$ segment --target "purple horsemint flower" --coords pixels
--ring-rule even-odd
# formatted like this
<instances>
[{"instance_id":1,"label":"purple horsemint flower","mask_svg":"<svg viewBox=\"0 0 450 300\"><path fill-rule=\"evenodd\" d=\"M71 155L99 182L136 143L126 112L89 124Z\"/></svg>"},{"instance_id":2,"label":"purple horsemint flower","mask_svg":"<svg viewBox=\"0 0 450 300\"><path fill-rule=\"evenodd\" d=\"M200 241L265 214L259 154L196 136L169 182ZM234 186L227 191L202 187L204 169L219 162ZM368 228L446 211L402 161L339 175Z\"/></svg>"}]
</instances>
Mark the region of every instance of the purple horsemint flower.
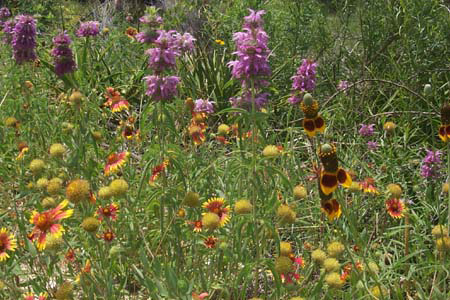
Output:
<instances>
[{"instance_id":1,"label":"purple horsemint flower","mask_svg":"<svg viewBox=\"0 0 450 300\"><path fill-rule=\"evenodd\" d=\"M155 31L145 31L141 32L140 31L137 35L136 33L136 40L141 43L145 43L149 44L154 42L158 37L158 33Z\"/></svg>"},{"instance_id":2,"label":"purple horsemint flower","mask_svg":"<svg viewBox=\"0 0 450 300\"><path fill-rule=\"evenodd\" d=\"M255 29L262 28L262 26L264 23L264 22L261 16L265 14L266 12L263 10L257 11L250 9L249 8L250 14L250 15L244 17L244 21L243 28L250 29L250 30Z\"/></svg>"},{"instance_id":3,"label":"purple horsemint flower","mask_svg":"<svg viewBox=\"0 0 450 300\"><path fill-rule=\"evenodd\" d=\"M376 141L368 141L367 144L368 149L371 151L376 151L378 149L379 145Z\"/></svg>"},{"instance_id":4,"label":"purple horsemint flower","mask_svg":"<svg viewBox=\"0 0 450 300\"><path fill-rule=\"evenodd\" d=\"M74 60L72 51L69 46L72 42L69 36L64 32L53 38L53 42L55 46L52 50L50 55L54 57L55 67L55 72L58 76L62 76L67 73L70 73L76 70L76 64Z\"/></svg>"},{"instance_id":5,"label":"purple horsemint flower","mask_svg":"<svg viewBox=\"0 0 450 300\"><path fill-rule=\"evenodd\" d=\"M88 22L83 22L81 23L79 28L76 33L76 34L78 37L82 37L97 36L99 33L99 26L100 26L99 22L95 21L86 21Z\"/></svg>"},{"instance_id":6,"label":"purple horsemint flower","mask_svg":"<svg viewBox=\"0 0 450 300\"><path fill-rule=\"evenodd\" d=\"M253 98L251 93L249 92L245 92L242 96L234 97L230 98L230 103L231 103L233 107L237 107L242 108L248 110L252 110L252 104L254 100L255 105L254 105L256 110L259 110L266 105L268 101L269 93L262 93L256 94Z\"/></svg>"},{"instance_id":7,"label":"purple horsemint flower","mask_svg":"<svg viewBox=\"0 0 450 300\"><path fill-rule=\"evenodd\" d=\"M149 57L148 65L157 73L159 73L167 69L175 68L176 64L176 58L180 53L177 48L175 36L176 31L170 31L158 30L159 35L158 38L154 41L156 48L150 48L145 52Z\"/></svg>"},{"instance_id":8,"label":"purple horsemint flower","mask_svg":"<svg viewBox=\"0 0 450 300\"><path fill-rule=\"evenodd\" d=\"M179 32L174 34L175 41L175 45L179 50L182 53L189 52L193 50L194 48L194 42L196 39L189 33L184 33L182 36Z\"/></svg>"},{"instance_id":9,"label":"purple horsemint flower","mask_svg":"<svg viewBox=\"0 0 450 300\"><path fill-rule=\"evenodd\" d=\"M3 33L4 31L3 42L6 44L11 44L12 40L14 27L15 25L14 21L10 20L9 20L3 23Z\"/></svg>"},{"instance_id":10,"label":"purple horsemint flower","mask_svg":"<svg viewBox=\"0 0 450 300\"><path fill-rule=\"evenodd\" d=\"M176 76L172 76L164 77L154 75L150 75L145 77L144 78L147 84L147 89L146 94L151 97L152 100L157 101L164 101L171 100L177 93L177 86L180 81L180 78Z\"/></svg>"},{"instance_id":11,"label":"purple horsemint flower","mask_svg":"<svg viewBox=\"0 0 450 300\"><path fill-rule=\"evenodd\" d=\"M440 172L439 172L442 166L442 163L441 158L442 152L438 150L437 151L427 150L427 154L425 157L422 161L421 172L421 176L425 178L437 178L441 176Z\"/></svg>"},{"instance_id":12,"label":"purple horsemint flower","mask_svg":"<svg viewBox=\"0 0 450 300\"><path fill-rule=\"evenodd\" d=\"M297 74L290 78L293 80L292 89L301 92L311 92L315 89L316 81L316 71L317 63L311 60L303 59L301 64L296 73Z\"/></svg>"},{"instance_id":13,"label":"purple horsemint flower","mask_svg":"<svg viewBox=\"0 0 450 300\"><path fill-rule=\"evenodd\" d=\"M213 103L206 99L197 99L195 102L194 108L194 112L202 112L207 114L211 114L214 113L214 108Z\"/></svg>"},{"instance_id":14,"label":"purple horsemint flower","mask_svg":"<svg viewBox=\"0 0 450 300\"><path fill-rule=\"evenodd\" d=\"M36 42L36 21L33 17L25 15L20 15L15 18L15 25L12 31L12 39L11 43L13 48L13 55L15 59L18 64L29 61L34 61L37 57L35 52Z\"/></svg>"},{"instance_id":15,"label":"purple horsemint flower","mask_svg":"<svg viewBox=\"0 0 450 300\"><path fill-rule=\"evenodd\" d=\"M337 89L340 91L345 91L348 87L349 86L348 81L342 80L338 83Z\"/></svg>"},{"instance_id":16,"label":"purple horsemint flower","mask_svg":"<svg viewBox=\"0 0 450 300\"><path fill-rule=\"evenodd\" d=\"M374 133L374 128L375 124L367 124L369 125L364 124L360 124L361 126L361 127L358 132L359 132L360 135L364 137L369 137L373 135Z\"/></svg>"},{"instance_id":17,"label":"purple horsemint flower","mask_svg":"<svg viewBox=\"0 0 450 300\"><path fill-rule=\"evenodd\" d=\"M143 31L139 32L136 36L136 40L141 43L145 43L149 44L155 42L159 35L159 33L155 30L158 29L163 22L162 18L157 15L153 16L145 15L139 19L140 22L145 25Z\"/></svg>"},{"instance_id":18,"label":"purple horsemint flower","mask_svg":"<svg viewBox=\"0 0 450 300\"><path fill-rule=\"evenodd\" d=\"M0 20L5 20L11 16L11 14L10 10L6 7L2 7L1 9L0 7Z\"/></svg>"}]
</instances>

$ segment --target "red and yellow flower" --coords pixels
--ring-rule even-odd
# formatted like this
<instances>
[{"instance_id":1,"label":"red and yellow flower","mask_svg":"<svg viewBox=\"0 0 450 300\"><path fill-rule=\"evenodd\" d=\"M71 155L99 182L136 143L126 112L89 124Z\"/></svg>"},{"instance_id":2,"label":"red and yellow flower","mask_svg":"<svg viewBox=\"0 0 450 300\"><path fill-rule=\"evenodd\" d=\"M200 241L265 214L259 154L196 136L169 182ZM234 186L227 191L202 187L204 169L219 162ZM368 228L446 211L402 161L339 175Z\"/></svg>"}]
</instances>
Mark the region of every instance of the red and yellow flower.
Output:
<instances>
[{"instance_id":1,"label":"red and yellow flower","mask_svg":"<svg viewBox=\"0 0 450 300\"><path fill-rule=\"evenodd\" d=\"M403 201L399 199L395 198L390 198L392 199L388 199L385 204L388 214L393 218L400 218L404 217L404 213L406 209L406 207Z\"/></svg>"},{"instance_id":2,"label":"red and yellow flower","mask_svg":"<svg viewBox=\"0 0 450 300\"><path fill-rule=\"evenodd\" d=\"M169 164L169 159L165 159L161 164L153 168L151 177L150 178L149 183L151 186L155 186L155 182L156 180L159 176L166 168Z\"/></svg>"},{"instance_id":3,"label":"red and yellow flower","mask_svg":"<svg viewBox=\"0 0 450 300\"><path fill-rule=\"evenodd\" d=\"M305 131L309 137L314 137L318 132L323 133L326 127L325 122L318 112L319 110L319 105L317 100L311 100L304 99L300 105L302 110L304 114L304 118L302 124Z\"/></svg>"},{"instance_id":4,"label":"red and yellow flower","mask_svg":"<svg viewBox=\"0 0 450 300\"><path fill-rule=\"evenodd\" d=\"M17 155L16 160L22 160L25 154L25 153L29 151L29 148L26 142L20 142L18 145L19 154Z\"/></svg>"},{"instance_id":5,"label":"red and yellow flower","mask_svg":"<svg viewBox=\"0 0 450 300\"><path fill-rule=\"evenodd\" d=\"M6 252L9 251L13 252L16 250L17 246L17 242L14 236L14 235L9 233L6 228L1 228L0 231L0 263L8 258L9 258L9 254Z\"/></svg>"},{"instance_id":6,"label":"red and yellow flower","mask_svg":"<svg viewBox=\"0 0 450 300\"><path fill-rule=\"evenodd\" d=\"M126 151L118 153L113 153L108 156L107 162L105 166L104 171L105 176L108 176L117 172L126 162L130 153Z\"/></svg>"},{"instance_id":7,"label":"red and yellow flower","mask_svg":"<svg viewBox=\"0 0 450 300\"><path fill-rule=\"evenodd\" d=\"M194 122L190 122L192 123L189 126L188 131L190 136L193 140L195 145L200 145L205 142L206 139L205 134L206 128L206 124L202 122L198 123Z\"/></svg>"},{"instance_id":8,"label":"red and yellow flower","mask_svg":"<svg viewBox=\"0 0 450 300\"><path fill-rule=\"evenodd\" d=\"M136 34L137 36L138 30L136 28L132 27L128 27L125 31L125 34L131 39L135 39Z\"/></svg>"},{"instance_id":9,"label":"red and yellow flower","mask_svg":"<svg viewBox=\"0 0 450 300\"><path fill-rule=\"evenodd\" d=\"M107 101L103 104L106 107L110 107L113 113L118 112L125 110L128 110L130 106L129 102L121 96L120 92L111 87L108 87L106 93L105 92L105 97Z\"/></svg>"},{"instance_id":10,"label":"red and yellow flower","mask_svg":"<svg viewBox=\"0 0 450 300\"><path fill-rule=\"evenodd\" d=\"M117 218L117 213L119 212L119 208L118 204L114 203L111 203L111 204L104 206L105 207L99 206L95 214L101 222L104 219L112 220L116 220Z\"/></svg>"},{"instance_id":11,"label":"red and yellow flower","mask_svg":"<svg viewBox=\"0 0 450 300\"><path fill-rule=\"evenodd\" d=\"M374 179L369 177L370 178L367 178L363 181L359 183L360 186L363 191L363 192L367 193L376 194L376 195L381 194L375 186L375 181Z\"/></svg>"},{"instance_id":12,"label":"red and yellow flower","mask_svg":"<svg viewBox=\"0 0 450 300\"><path fill-rule=\"evenodd\" d=\"M98 237L108 242L111 242L115 237L115 236L114 232L110 229L107 230L100 235L98 235Z\"/></svg>"},{"instance_id":13,"label":"red and yellow flower","mask_svg":"<svg viewBox=\"0 0 450 300\"><path fill-rule=\"evenodd\" d=\"M218 239L212 236L208 237L204 240L204 245L208 248L215 248L216 244L218 240Z\"/></svg>"},{"instance_id":14,"label":"red and yellow flower","mask_svg":"<svg viewBox=\"0 0 450 300\"><path fill-rule=\"evenodd\" d=\"M196 232L201 232L203 227L202 221L201 220L198 220L194 221L187 221L187 223L193 226L193 231Z\"/></svg>"},{"instance_id":15,"label":"red and yellow flower","mask_svg":"<svg viewBox=\"0 0 450 300\"><path fill-rule=\"evenodd\" d=\"M202 204L203 208L204 208L210 212L214 213L218 215L220 221L219 226L222 227L230 220L230 208L229 206L225 206L225 201L223 198L213 197L215 198L211 198L206 202Z\"/></svg>"},{"instance_id":16,"label":"red and yellow flower","mask_svg":"<svg viewBox=\"0 0 450 300\"><path fill-rule=\"evenodd\" d=\"M37 248L41 251L45 249L46 245L46 240L47 234L51 234L59 237L63 234L64 230L61 224L57 223L59 221L63 219L68 218L73 214L73 209L63 210L68 204L68 200L63 200L58 206L53 209L49 210L39 213L35 210L30 218L30 223L35 225L30 235L30 239L33 241L37 239Z\"/></svg>"}]
</instances>

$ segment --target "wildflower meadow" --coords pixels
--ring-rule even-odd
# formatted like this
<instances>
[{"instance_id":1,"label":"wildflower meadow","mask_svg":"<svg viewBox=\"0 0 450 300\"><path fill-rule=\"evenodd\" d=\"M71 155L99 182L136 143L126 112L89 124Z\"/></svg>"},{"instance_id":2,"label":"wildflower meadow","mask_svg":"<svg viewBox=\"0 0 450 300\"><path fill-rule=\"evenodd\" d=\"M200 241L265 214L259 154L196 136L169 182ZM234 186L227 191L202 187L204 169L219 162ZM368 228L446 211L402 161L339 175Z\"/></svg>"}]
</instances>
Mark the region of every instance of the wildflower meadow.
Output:
<instances>
[{"instance_id":1,"label":"wildflower meadow","mask_svg":"<svg viewBox=\"0 0 450 300\"><path fill-rule=\"evenodd\" d=\"M0 299L48 300L85 299L179 299L183 300L310 299L450 299L450 35L450 3L445 0L269 0L229 1L202 0L182 1L102 0L13 0L0 2Z\"/></svg>"}]
</instances>

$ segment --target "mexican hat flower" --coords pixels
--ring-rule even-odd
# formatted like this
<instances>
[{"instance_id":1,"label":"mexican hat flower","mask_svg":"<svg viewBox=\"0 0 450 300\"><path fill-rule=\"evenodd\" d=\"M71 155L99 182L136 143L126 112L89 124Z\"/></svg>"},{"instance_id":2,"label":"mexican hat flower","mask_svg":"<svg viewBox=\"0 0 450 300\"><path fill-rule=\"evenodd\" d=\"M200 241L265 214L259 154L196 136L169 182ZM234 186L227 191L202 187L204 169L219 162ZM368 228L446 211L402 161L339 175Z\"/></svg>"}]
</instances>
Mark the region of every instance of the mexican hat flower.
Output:
<instances>
[{"instance_id":1,"label":"mexican hat flower","mask_svg":"<svg viewBox=\"0 0 450 300\"><path fill-rule=\"evenodd\" d=\"M341 209L339 202L336 199L332 198L334 199L324 200L326 201L321 201L321 209L327 216L330 222L331 221L332 221L339 218L342 212Z\"/></svg>"},{"instance_id":2,"label":"mexican hat flower","mask_svg":"<svg viewBox=\"0 0 450 300\"><path fill-rule=\"evenodd\" d=\"M312 96L309 94L305 94L304 98L300 105L304 115L303 123L303 127L305 131L309 137L314 137L317 132L323 133L325 129L325 122L318 112L319 110L319 105L317 100L313 100Z\"/></svg>"},{"instance_id":3,"label":"mexican hat flower","mask_svg":"<svg viewBox=\"0 0 450 300\"><path fill-rule=\"evenodd\" d=\"M389 215L393 218L400 218L404 217L404 213L406 209L406 207L403 201L399 199L395 198L390 198L392 199L388 199L385 204L386 205L386 209Z\"/></svg>"},{"instance_id":4,"label":"mexican hat flower","mask_svg":"<svg viewBox=\"0 0 450 300\"><path fill-rule=\"evenodd\" d=\"M229 206L225 206L225 200L222 198L212 197L214 198L210 198L207 202L203 203L202 207L209 211L210 212L217 214L219 217L219 227L223 227L230 219L230 208Z\"/></svg>"},{"instance_id":5,"label":"mexican hat flower","mask_svg":"<svg viewBox=\"0 0 450 300\"><path fill-rule=\"evenodd\" d=\"M46 242L47 234L53 234L51 235L61 236L64 231L64 229L61 224L58 223L58 221L70 217L73 213L73 209L67 210L62 210L69 204L68 200L63 200L58 206L53 209L45 211L41 213L34 211L30 219L30 223L35 225L30 235L30 239L33 241L37 239L37 246L40 251L44 250L46 246Z\"/></svg>"},{"instance_id":6,"label":"mexican hat flower","mask_svg":"<svg viewBox=\"0 0 450 300\"><path fill-rule=\"evenodd\" d=\"M1 228L0 231L0 262L5 260L9 258L9 254L5 251L9 251L14 252L17 247L17 243L15 237L14 239L14 235L9 233L6 228Z\"/></svg>"},{"instance_id":7,"label":"mexican hat flower","mask_svg":"<svg viewBox=\"0 0 450 300\"><path fill-rule=\"evenodd\" d=\"M119 208L118 204L114 203L111 203L111 204L104 206L105 207L99 206L95 214L101 222L104 219L112 220L116 220L117 218L117 213L119 212Z\"/></svg>"},{"instance_id":8,"label":"mexican hat flower","mask_svg":"<svg viewBox=\"0 0 450 300\"><path fill-rule=\"evenodd\" d=\"M343 169L338 166L338 159L336 153L336 146L328 144L323 144L319 149L318 154L323 166L320 177L320 189L325 195L329 195L334 192L339 183L345 187L350 187L352 183L352 180L349 174Z\"/></svg>"},{"instance_id":9,"label":"mexican hat flower","mask_svg":"<svg viewBox=\"0 0 450 300\"><path fill-rule=\"evenodd\" d=\"M450 104L446 102L441 108L441 124L439 128L439 137L440 137L442 141L447 142L450 138Z\"/></svg>"},{"instance_id":10,"label":"mexican hat flower","mask_svg":"<svg viewBox=\"0 0 450 300\"><path fill-rule=\"evenodd\" d=\"M108 156L107 162L105 166L104 171L105 176L109 176L110 175L118 172L119 170L126 162L130 153L126 151L122 151L124 152L117 153L113 153Z\"/></svg>"}]
</instances>

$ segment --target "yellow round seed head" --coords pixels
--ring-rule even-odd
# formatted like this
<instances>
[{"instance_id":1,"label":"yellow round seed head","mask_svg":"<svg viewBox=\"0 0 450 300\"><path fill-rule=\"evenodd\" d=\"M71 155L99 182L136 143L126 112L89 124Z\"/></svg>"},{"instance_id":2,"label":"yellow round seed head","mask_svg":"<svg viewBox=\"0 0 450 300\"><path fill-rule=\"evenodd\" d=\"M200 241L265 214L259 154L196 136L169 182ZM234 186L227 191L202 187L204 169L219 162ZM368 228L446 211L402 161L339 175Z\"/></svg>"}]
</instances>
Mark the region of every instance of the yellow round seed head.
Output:
<instances>
[{"instance_id":1,"label":"yellow round seed head","mask_svg":"<svg viewBox=\"0 0 450 300\"><path fill-rule=\"evenodd\" d=\"M251 213L253 209L253 205L251 204L249 200L244 199L240 199L242 200L237 201L234 206L234 210L236 214L247 214Z\"/></svg>"},{"instance_id":2,"label":"yellow round seed head","mask_svg":"<svg viewBox=\"0 0 450 300\"><path fill-rule=\"evenodd\" d=\"M295 199L303 199L307 197L307 191L305 187L301 185L298 185L294 187L293 192Z\"/></svg>"},{"instance_id":3,"label":"yellow round seed head","mask_svg":"<svg viewBox=\"0 0 450 300\"><path fill-rule=\"evenodd\" d=\"M104 199L108 199L112 197L112 193L110 187L108 186L104 186L99 189L98 194L99 198Z\"/></svg>"},{"instance_id":4,"label":"yellow round seed head","mask_svg":"<svg viewBox=\"0 0 450 300\"><path fill-rule=\"evenodd\" d=\"M46 189L48 185L49 182L47 178L39 178L36 183L36 187L39 189Z\"/></svg>"},{"instance_id":5,"label":"yellow round seed head","mask_svg":"<svg viewBox=\"0 0 450 300\"><path fill-rule=\"evenodd\" d=\"M262 153L264 157L278 157L281 153L279 149L274 145L267 145L264 149Z\"/></svg>"},{"instance_id":6,"label":"yellow round seed head","mask_svg":"<svg viewBox=\"0 0 450 300\"><path fill-rule=\"evenodd\" d=\"M185 196L183 202L183 204L188 206L189 207L198 207L200 204L200 197L198 193L192 191L188 191Z\"/></svg>"},{"instance_id":7,"label":"yellow round seed head","mask_svg":"<svg viewBox=\"0 0 450 300\"><path fill-rule=\"evenodd\" d=\"M98 142L102 140L103 137L101 132L99 131L94 131L93 133L92 131L92 136L94 139L94 140Z\"/></svg>"},{"instance_id":8,"label":"yellow round seed head","mask_svg":"<svg viewBox=\"0 0 450 300\"><path fill-rule=\"evenodd\" d=\"M368 271L374 274L378 274L380 270L378 266L375 262L372 261L368 263L367 268L368 266Z\"/></svg>"},{"instance_id":9,"label":"yellow round seed head","mask_svg":"<svg viewBox=\"0 0 450 300\"><path fill-rule=\"evenodd\" d=\"M29 166L29 167L33 174L35 174L35 175L43 171L45 167L45 162L43 160L39 159L36 159L32 160Z\"/></svg>"},{"instance_id":10,"label":"yellow round seed head","mask_svg":"<svg viewBox=\"0 0 450 300\"><path fill-rule=\"evenodd\" d=\"M390 121L386 122L383 126L384 130L388 133L393 133L395 129L398 126L393 122Z\"/></svg>"},{"instance_id":11,"label":"yellow round seed head","mask_svg":"<svg viewBox=\"0 0 450 300\"><path fill-rule=\"evenodd\" d=\"M83 99L83 95L78 91L75 91L70 95L69 100L70 102L75 105L80 105Z\"/></svg>"},{"instance_id":12,"label":"yellow round seed head","mask_svg":"<svg viewBox=\"0 0 450 300\"><path fill-rule=\"evenodd\" d=\"M128 190L129 186L127 182L123 179L115 179L117 180L113 180L110 184L109 187L113 196L122 196L126 194Z\"/></svg>"},{"instance_id":13,"label":"yellow round seed head","mask_svg":"<svg viewBox=\"0 0 450 300\"><path fill-rule=\"evenodd\" d=\"M317 249L313 251L312 251L311 255L311 259L315 262L319 264L323 264L323 263L327 257L326 253L322 250L321 249Z\"/></svg>"},{"instance_id":14,"label":"yellow round seed head","mask_svg":"<svg viewBox=\"0 0 450 300\"><path fill-rule=\"evenodd\" d=\"M69 282L63 282L58 288L54 296L58 300L66 300L68 299L69 297L69 300L73 290L73 285Z\"/></svg>"},{"instance_id":15,"label":"yellow round seed head","mask_svg":"<svg viewBox=\"0 0 450 300\"><path fill-rule=\"evenodd\" d=\"M213 230L219 227L220 223L220 219L218 215L214 213L210 212L206 213L205 213L202 218L202 224L206 229Z\"/></svg>"},{"instance_id":16,"label":"yellow round seed head","mask_svg":"<svg viewBox=\"0 0 450 300\"><path fill-rule=\"evenodd\" d=\"M448 236L449 234L448 230L445 226L441 225L437 224L439 225L434 226L432 230L432 235L436 238L445 237L443 236Z\"/></svg>"},{"instance_id":17,"label":"yellow round seed head","mask_svg":"<svg viewBox=\"0 0 450 300\"><path fill-rule=\"evenodd\" d=\"M449 183L447 182L445 183L443 183L442 188L442 192L446 194L448 194L449 188Z\"/></svg>"},{"instance_id":18,"label":"yellow round seed head","mask_svg":"<svg viewBox=\"0 0 450 300\"><path fill-rule=\"evenodd\" d=\"M280 256L286 256L288 257L292 252L292 247L290 243L288 242L280 242Z\"/></svg>"},{"instance_id":19,"label":"yellow round seed head","mask_svg":"<svg viewBox=\"0 0 450 300\"><path fill-rule=\"evenodd\" d=\"M47 192L51 195L55 195L59 193L61 191L63 182L61 178L55 177L56 178L52 178L48 183L47 188Z\"/></svg>"},{"instance_id":20,"label":"yellow round seed head","mask_svg":"<svg viewBox=\"0 0 450 300\"><path fill-rule=\"evenodd\" d=\"M275 269L277 273L282 274L286 274L292 271L293 262L292 261L290 258L283 256L279 256L281 257L276 258L275 263Z\"/></svg>"},{"instance_id":21,"label":"yellow round seed head","mask_svg":"<svg viewBox=\"0 0 450 300\"><path fill-rule=\"evenodd\" d=\"M281 223L285 223L290 224L294 223L296 218L296 213L287 205L282 205L278 208L277 213L277 215L280 220Z\"/></svg>"},{"instance_id":22,"label":"yellow round seed head","mask_svg":"<svg viewBox=\"0 0 450 300\"><path fill-rule=\"evenodd\" d=\"M57 204L55 199L51 197L47 197L45 198L41 201L41 203L42 207L46 209L48 209L56 206L56 204Z\"/></svg>"},{"instance_id":23,"label":"yellow round seed head","mask_svg":"<svg viewBox=\"0 0 450 300\"><path fill-rule=\"evenodd\" d=\"M337 289L342 287L344 283L341 279L339 274L336 272L331 272L325 276L325 281L328 285L331 288L335 288Z\"/></svg>"},{"instance_id":24,"label":"yellow round seed head","mask_svg":"<svg viewBox=\"0 0 450 300\"><path fill-rule=\"evenodd\" d=\"M18 125L18 120L14 117L7 117L4 121L5 126L8 127L16 127L17 123Z\"/></svg>"},{"instance_id":25,"label":"yellow round seed head","mask_svg":"<svg viewBox=\"0 0 450 300\"><path fill-rule=\"evenodd\" d=\"M388 292L386 288L382 287L380 288L379 286L375 286L371 288L370 291L371 294L373 299L388 299Z\"/></svg>"},{"instance_id":26,"label":"yellow round seed head","mask_svg":"<svg viewBox=\"0 0 450 300\"><path fill-rule=\"evenodd\" d=\"M100 225L100 221L96 218L92 217L88 217L84 219L80 226L86 231L92 233L97 231Z\"/></svg>"},{"instance_id":27,"label":"yellow round seed head","mask_svg":"<svg viewBox=\"0 0 450 300\"><path fill-rule=\"evenodd\" d=\"M323 263L323 266L327 272L336 272L339 270L340 266L339 262L334 258L326 258Z\"/></svg>"},{"instance_id":28,"label":"yellow round seed head","mask_svg":"<svg viewBox=\"0 0 450 300\"><path fill-rule=\"evenodd\" d=\"M66 150L64 146L65 145L63 145L59 143L55 143L57 144L52 144L49 149L50 156L53 157L59 158L63 157L64 154Z\"/></svg>"},{"instance_id":29,"label":"yellow round seed head","mask_svg":"<svg viewBox=\"0 0 450 300\"><path fill-rule=\"evenodd\" d=\"M227 135L230 131L230 127L226 124L222 124L218 126L218 129L217 134L223 136Z\"/></svg>"},{"instance_id":30,"label":"yellow round seed head","mask_svg":"<svg viewBox=\"0 0 450 300\"><path fill-rule=\"evenodd\" d=\"M436 240L436 247L439 252L448 252L450 249L450 237L446 236L445 236Z\"/></svg>"},{"instance_id":31,"label":"yellow round seed head","mask_svg":"<svg viewBox=\"0 0 450 300\"><path fill-rule=\"evenodd\" d=\"M66 188L66 196L69 201L75 204L76 204L82 201L86 201L89 200L91 194L90 193L90 185L88 181L86 180L81 179L77 179L70 182Z\"/></svg>"},{"instance_id":32,"label":"yellow round seed head","mask_svg":"<svg viewBox=\"0 0 450 300\"><path fill-rule=\"evenodd\" d=\"M330 243L327 248L327 251L330 257L334 257L336 258L338 257L344 252L345 248L343 244L337 241L333 241L335 242Z\"/></svg>"},{"instance_id":33,"label":"yellow round seed head","mask_svg":"<svg viewBox=\"0 0 450 300\"><path fill-rule=\"evenodd\" d=\"M46 237L46 246L45 250L48 251L56 251L61 249L64 244L64 240L63 240L62 236L51 234Z\"/></svg>"},{"instance_id":34,"label":"yellow round seed head","mask_svg":"<svg viewBox=\"0 0 450 300\"><path fill-rule=\"evenodd\" d=\"M388 184L387 189L388 194L389 194L393 197L398 199L399 198L400 198L402 194L402 190L401 186L397 184L391 183L392 184Z\"/></svg>"}]
</instances>

